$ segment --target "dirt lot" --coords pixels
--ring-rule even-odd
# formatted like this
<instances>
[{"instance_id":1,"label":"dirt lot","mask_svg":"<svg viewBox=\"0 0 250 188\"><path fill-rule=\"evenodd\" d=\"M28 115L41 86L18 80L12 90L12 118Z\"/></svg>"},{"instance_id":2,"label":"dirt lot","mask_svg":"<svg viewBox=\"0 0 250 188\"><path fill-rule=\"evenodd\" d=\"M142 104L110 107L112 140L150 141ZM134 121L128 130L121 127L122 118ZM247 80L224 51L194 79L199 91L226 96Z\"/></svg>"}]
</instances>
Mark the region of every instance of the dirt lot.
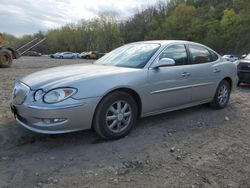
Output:
<instances>
[{"instance_id":1,"label":"dirt lot","mask_svg":"<svg viewBox=\"0 0 250 188\"><path fill-rule=\"evenodd\" d=\"M232 94L229 106L223 110L213 110L205 105L142 119L138 123L136 127L128 137L115 141L102 141L93 131L84 131L61 135L39 135L26 130L16 123L9 109L9 105L12 88L16 80L28 74L45 68L68 64L82 63L87 64L82 60L52 60L46 57L32 58L26 57L14 62L12 68L0 69L0 187L19 187L23 188L36 187L136 187L226 187L250 188L250 85L242 85Z\"/></svg>"}]
</instances>

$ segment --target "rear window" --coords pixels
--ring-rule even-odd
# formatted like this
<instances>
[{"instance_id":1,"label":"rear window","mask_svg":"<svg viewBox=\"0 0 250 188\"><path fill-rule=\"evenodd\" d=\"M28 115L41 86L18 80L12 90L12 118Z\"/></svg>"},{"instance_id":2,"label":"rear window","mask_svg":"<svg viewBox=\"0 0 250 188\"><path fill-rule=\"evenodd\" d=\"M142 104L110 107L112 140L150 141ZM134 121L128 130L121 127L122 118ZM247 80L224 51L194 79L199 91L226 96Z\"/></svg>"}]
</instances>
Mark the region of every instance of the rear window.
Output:
<instances>
[{"instance_id":1,"label":"rear window","mask_svg":"<svg viewBox=\"0 0 250 188\"><path fill-rule=\"evenodd\" d=\"M209 51L205 48L201 46L197 45L194 45L192 44L187 46L189 46L189 48L191 55L192 64L198 64L212 62L213 60L211 55Z\"/></svg>"}]
</instances>

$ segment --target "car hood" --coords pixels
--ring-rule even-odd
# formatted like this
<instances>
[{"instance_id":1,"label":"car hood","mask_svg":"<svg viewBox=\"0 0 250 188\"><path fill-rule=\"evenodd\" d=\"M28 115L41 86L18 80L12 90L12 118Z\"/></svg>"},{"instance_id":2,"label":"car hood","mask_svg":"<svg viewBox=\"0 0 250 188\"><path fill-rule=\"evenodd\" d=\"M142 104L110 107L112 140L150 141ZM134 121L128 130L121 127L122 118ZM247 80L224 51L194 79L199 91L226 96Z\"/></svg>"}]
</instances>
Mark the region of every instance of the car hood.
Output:
<instances>
[{"instance_id":1,"label":"car hood","mask_svg":"<svg viewBox=\"0 0 250 188\"><path fill-rule=\"evenodd\" d=\"M238 60L238 62L243 63L250 63L250 59L240 59L242 60Z\"/></svg>"},{"instance_id":2,"label":"car hood","mask_svg":"<svg viewBox=\"0 0 250 188\"><path fill-rule=\"evenodd\" d=\"M21 79L21 82L25 83L27 85L33 90L41 88L45 90L45 91L53 88L62 87L68 87L72 86L74 82L78 82L81 80L86 80L104 76L130 72L137 71L138 69L111 66L97 65L69 65L65 66L62 66L48 69L31 74Z\"/></svg>"}]
</instances>

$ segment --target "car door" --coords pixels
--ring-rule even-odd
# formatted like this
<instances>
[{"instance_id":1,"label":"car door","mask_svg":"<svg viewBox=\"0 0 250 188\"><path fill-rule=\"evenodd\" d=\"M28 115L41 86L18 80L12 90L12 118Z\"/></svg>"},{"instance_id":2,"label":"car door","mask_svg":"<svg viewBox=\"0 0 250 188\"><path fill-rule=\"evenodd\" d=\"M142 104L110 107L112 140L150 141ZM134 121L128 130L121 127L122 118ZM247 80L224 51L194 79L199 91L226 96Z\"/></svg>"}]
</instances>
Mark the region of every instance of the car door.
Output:
<instances>
[{"instance_id":1,"label":"car door","mask_svg":"<svg viewBox=\"0 0 250 188\"><path fill-rule=\"evenodd\" d=\"M149 98L146 107L146 111L154 111L167 110L167 109L185 105L191 102L191 90L189 80L189 73L188 56L187 51L184 44L174 44L169 46L161 53L157 59L153 64L157 63L161 58L169 58L175 60L175 66L161 67L157 69L149 68L148 72L149 92Z\"/></svg>"},{"instance_id":2,"label":"car door","mask_svg":"<svg viewBox=\"0 0 250 188\"><path fill-rule=\"evenodd\" d=\"M192 102L200 102L208 100L212 100L210 99L213 98L216 89L221 76L221 71L219 65L219 59L218 55L214 52L208 49L203 46L194 44L188 44L187 47L188 50L190 55L191 68L189 72L190 74L190 81L193 85L192 90Z\"/></svg>"}]
</instances>

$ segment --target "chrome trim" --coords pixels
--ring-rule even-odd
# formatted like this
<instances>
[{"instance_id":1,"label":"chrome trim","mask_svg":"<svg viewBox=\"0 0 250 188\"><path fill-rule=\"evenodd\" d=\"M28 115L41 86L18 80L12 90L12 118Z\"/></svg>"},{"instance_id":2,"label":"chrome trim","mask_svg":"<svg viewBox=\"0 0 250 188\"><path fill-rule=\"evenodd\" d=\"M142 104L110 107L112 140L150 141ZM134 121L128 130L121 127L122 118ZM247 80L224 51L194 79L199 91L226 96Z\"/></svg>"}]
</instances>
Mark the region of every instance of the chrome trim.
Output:
<instances>
[{"instance_id":1,"label":"chrome trim","mask_svg":"<svg viewBox=\"0 0 250 188\"><path fill-rule=\"evenodd\" d=\"M210 99L203 100L199 102L196 102L183 105L175 107L168 108L164 109L151 112L147 113L146 113L141 116L142 118L154 115L156 115L164 113L173 111L182 109L198 105L207 103L212 101L212 98L208 98Z\"/></svg>"},{"instance_id":2,"label":"chrome trim","mask_svg":"<svg viewBox=\"0 0 250 188\"><path fill-rule=\"evenodd\" d=\"M51 107L43 106L35 106L31 105L27 106L28 108L40 110L53 110L64 109L76 107L85 105L87 103L85 102L80 102L82 103L74 104L59 106L49 106Z\"/></svg>"},{"instance_id":3,"label":"chrome trim","mask_svg":"<svg viewBox=\"0 0 250 188\"><path fill-rule=\"evenodd\" d=\"M180 87L176 87L172 88L159 90L153 91L149 94L156 94L165 92L169 92L179 90L190 88L198 87L203 86L211 85L214 83L210 82L208 83L197 84L185 86Z\"/></svg>"}]
</instances>

